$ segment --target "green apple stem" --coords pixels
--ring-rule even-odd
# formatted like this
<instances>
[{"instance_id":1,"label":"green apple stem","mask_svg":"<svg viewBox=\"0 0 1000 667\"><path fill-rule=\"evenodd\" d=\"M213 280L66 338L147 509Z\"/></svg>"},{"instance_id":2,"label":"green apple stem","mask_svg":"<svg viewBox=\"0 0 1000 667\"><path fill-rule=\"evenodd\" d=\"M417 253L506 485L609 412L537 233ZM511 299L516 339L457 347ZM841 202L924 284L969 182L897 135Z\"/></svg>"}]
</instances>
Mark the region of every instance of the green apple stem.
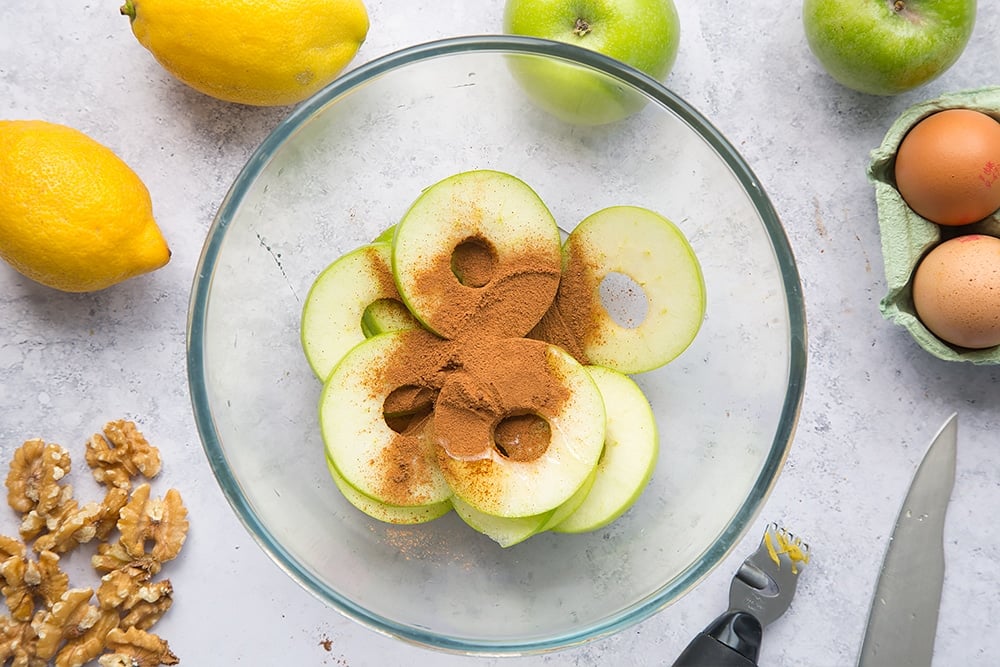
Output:
<instances>
[{"instance_id":1,"label":"green apple stem","mask_svg":"<svg viewBox=\"0 0 1000 667\"><path fill-rule=\"evenodd\" d=\"M906 4L905 0L894 0L893 5L893 12L900 13L906 9Z\"/></svg>"},{"instance_id":2,"label":"green apple stem","mask_svg":"<svg viewBox=\"0 0 1000 667\"><path fill-rule=\"evenodd\" d=\"M573 32L578 36L582 37L591 32L591 27L590 23L585 19L581 17L576 19Z\"/></svg>"}]
</instances>

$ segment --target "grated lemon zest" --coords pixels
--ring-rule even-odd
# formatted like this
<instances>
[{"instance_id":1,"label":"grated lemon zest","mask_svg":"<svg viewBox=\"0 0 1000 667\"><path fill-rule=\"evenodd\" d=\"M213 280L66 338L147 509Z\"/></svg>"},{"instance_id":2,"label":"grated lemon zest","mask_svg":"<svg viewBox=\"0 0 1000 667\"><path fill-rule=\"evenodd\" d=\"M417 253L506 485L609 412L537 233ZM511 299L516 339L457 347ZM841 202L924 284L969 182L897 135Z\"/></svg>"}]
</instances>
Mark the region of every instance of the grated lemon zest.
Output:
<instances>
[{"instance_id":1,"label":"grated lemon zest","mask_svg":"<svg viewBox=\"0 0 1000 667\"><path fill-rule=\"evenodd\" d=\"M764 542L770 557L780 568L780 562L779 555L786 554L791 562L792 572L797 575L798 571L797 563L809 564L809 553L801 548L801 538L796 538L793 540L789 540L785 531L772 531L777 536L777 547L774 543L771 531L766 532Z\"/></svg>"}]
</instances>

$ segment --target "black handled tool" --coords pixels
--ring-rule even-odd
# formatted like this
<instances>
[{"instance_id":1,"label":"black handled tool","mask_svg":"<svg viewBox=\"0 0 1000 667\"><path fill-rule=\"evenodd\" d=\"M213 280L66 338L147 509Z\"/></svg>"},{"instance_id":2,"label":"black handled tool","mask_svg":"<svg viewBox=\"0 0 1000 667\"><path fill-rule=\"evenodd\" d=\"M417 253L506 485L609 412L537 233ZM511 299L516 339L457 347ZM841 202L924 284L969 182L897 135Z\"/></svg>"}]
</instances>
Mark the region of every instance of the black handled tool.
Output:
<instances>
[{"instance_id":1,"label":"black handled tool","mask_svg":"<svg viewBox=\"0 0 1000 667\"><path fill-rule=\"evenodd\" d=\"M729 609L716 619L689 644L674 663L672 667L752 667L756 665L764 628L783 614L789 606L795 591L799 573L809 560L809 546L772 522L766 529L759 548L744 561L734 577L731 585Z\"/></svg>"}]
</instances>

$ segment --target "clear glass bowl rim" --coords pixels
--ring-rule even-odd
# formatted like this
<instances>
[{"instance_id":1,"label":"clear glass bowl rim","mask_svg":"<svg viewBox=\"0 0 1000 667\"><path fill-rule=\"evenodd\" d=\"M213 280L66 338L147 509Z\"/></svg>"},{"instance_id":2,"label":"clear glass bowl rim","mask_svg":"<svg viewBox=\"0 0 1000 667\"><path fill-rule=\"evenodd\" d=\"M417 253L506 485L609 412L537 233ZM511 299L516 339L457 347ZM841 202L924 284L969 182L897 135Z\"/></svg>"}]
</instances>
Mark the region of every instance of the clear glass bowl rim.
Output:
<instances>
[{"instance_id":1,"label":"clear glass bowl rim","mask_svg":"<svg viewBox=\"0 0 1000 667\"><path fill-rule=\"evenodd\" d=\"M482 655L522 655L558 650L618 632L652 616L704 578L728 554L744 534L766 500L788 455L802 402L807 359L805 311L801 283L790 243L769 198L748 164L704 116L660 82L619 61L587 49L555 41L512 35L474 35L440 39L406 47L369 61L344 74L296 108L278 124L253 153L227 193L209 229L193 281L187 321L187 367L189 387L196 425L207 459L225 497L252 537L276 564L311 594L351 619L385 635L427 647L455 653ZM225 232L244 198L273 155L292 134L323 106L381 74L424 60L472 52L537 55L579 63L619 79L678 116L705 139L729 167L750 198L761 219L771 243L783 283L790 330L788 384L773 442L752 491L714 545L671 583L633 605L592 624L560 636L517 643L501 643L452 637L401 624L373 613L312 577L293 555L279 543L252 510L229 466L211 414L206 383L204 336L211 287Z\"/></svg>"}]
</instances>

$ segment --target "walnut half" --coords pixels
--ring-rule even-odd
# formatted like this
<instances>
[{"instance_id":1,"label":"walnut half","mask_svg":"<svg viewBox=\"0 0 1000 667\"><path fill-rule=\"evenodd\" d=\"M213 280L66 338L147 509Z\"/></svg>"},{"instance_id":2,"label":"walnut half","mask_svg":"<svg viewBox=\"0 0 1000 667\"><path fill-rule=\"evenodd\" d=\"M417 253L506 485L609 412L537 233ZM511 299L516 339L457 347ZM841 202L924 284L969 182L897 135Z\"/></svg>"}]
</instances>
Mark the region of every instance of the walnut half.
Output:
<instances>
[{"instance_id":1,"label":"walnut half","mask_svg":"<svg viewBox=\"0 0 1000 667\"><path fill-rule=\"evenodd\" d=\"M59 556L49 550L40 553L37 561L28 558L26 554L8 558L0 564L0 573L3 579L2 592L14 621L29 621L35 612L35 604L38 599L49 609L68 590L69 578L59 567Z\"/></svg>"},{"instance_id":2,"label":"walnut half","mask_svg":"<svg viewBox=\"0 0 1000 667\"><path fill-rule=\"evenodd\" d=\"M37 636L30 621L16 621L8 617L0 617L0 665L10 665L10 667L46 667L48 661L36 654ZM39 616L44 612L38 612Z\"/></svg>"},{"instance_id":3,"label":"walnut half","mask_svg":"<svg viewBox=\"0 0 1000 667\"><path fill-rule=\"evenodd\" d=\"M162 499L150 499L150 484L142 484L135 489L130 500L121 510L118 525L121 536L120 540L129 555L135 560L148 555L161 564L176 557L184 543L188 529L187 512L177 489L169 489ZM146 549L146 542L153 542L149 553Z\"/></svg>"},{"instance_id":4,"label":"walnut half","mask_svg":"<svg viewBox=\"0 0 1000 667\"><path fill-rule=\"evenodd\" d=\"M70 471L71 460L68 452L58 444L46 443L40 439L32 439L23 443L14 453L6 480L6 486L8 490L8 503L15 510L24 514L34 510L43 517L57 506L60 494L59 481Z\"/></svg>"},{"instance_id":5,"label":"walnut half","mask_svg":"<svg viewBox=\"0 0 1000 667\"><path fill-rule=\"evenodd\" d=\"M86 460L96 480L111 487L131 488L131 479L139 474L149 479L157 475L162 467L159 451L151 445L137 428L134 422L122 420L105 423L102 434L94 434L86 445Z\"/></svg>"},{"instance_id":6,"label":"walnut half","mask_svg":"<svg viewBox=\"0 0 1000 667\"><path fill-rule=\"evenodd\" d=\"M108 653L100 657L98 661L101 667L156 667L160 665L174 665L179 663L177 656L171 652L166 641L154 634L135 628L124 630L117 628L108 633L107 640Z\"/></svg>"},{"instance_id":7,"label":"walnut half","mask_svg":"<svg viewBox=\"0 0 1000 667\"><path fill-rule=\"evenodd\" d=\"M105 575L97 592L99 606L103 609L117 609L122 616L119 627L125 629L136 627L142 630L149 630L172 605L173 587L168 579L155 582L150 581L147 573L119 569Z\"/></svg>"}]
</instances>

